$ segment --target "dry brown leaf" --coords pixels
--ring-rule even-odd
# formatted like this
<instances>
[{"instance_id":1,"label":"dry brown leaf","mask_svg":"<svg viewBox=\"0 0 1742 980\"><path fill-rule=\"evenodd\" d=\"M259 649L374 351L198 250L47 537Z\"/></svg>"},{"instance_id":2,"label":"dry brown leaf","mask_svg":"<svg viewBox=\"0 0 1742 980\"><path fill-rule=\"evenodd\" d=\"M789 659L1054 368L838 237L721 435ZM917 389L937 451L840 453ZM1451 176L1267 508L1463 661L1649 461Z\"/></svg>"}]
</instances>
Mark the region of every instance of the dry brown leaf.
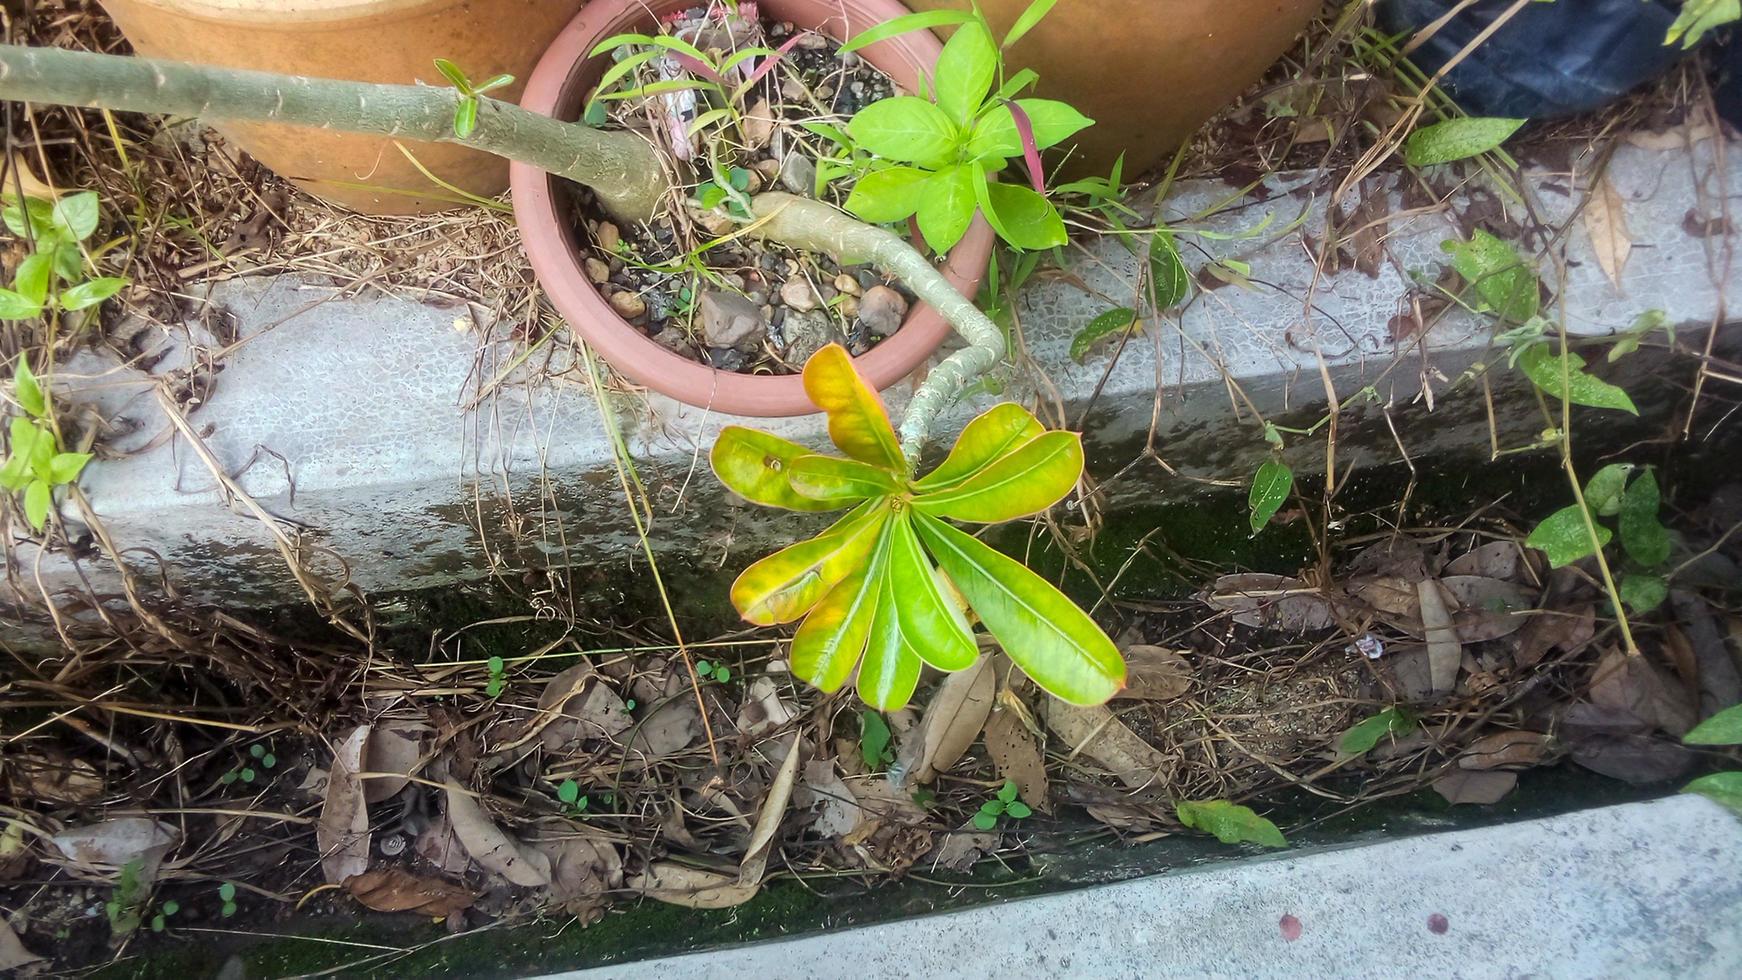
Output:
<instances>
[{"instance_id":1,"label":"dry brown leaf","mask_svg":"<svg viewBox=\"0 0 1742 980\"><path fill-rule=\"evenodd\" d=\"M1676 742L1654 735L1620 735L1616 736L1595 736L1578 741L1570 748L1569 757L1578 765L1603 775L1638 785L1656 784L1683 777L1695 766L1699 759L1692 751Z\"/></svg>"},{"instance_id":2,"label":"dry brown leaf","mask_svg":"<svg viewBox=\"0 0 1742 980\"><path fill-rule=\"evenodd\" d=\"M820 836L828 838L844 836L856 829L863 818L863 812L854 794L837 772L834 762L829 760L816 760L805 765L801 799L795 793L795 803L817 809L818 815L810 830Z\"/></svg>"},{"instance_id":3,"label":"dry brown leaf","mask_svg":"<svg viewBox=\"0 0 1742 980\"><path fill-rule=\"evenodd\" d=\"M1273 629L1294 633L1314 632L1328 628L1335 622L1332 606L1317 590L1306 587L1300 580L1278 575L1255 573L1224 575L1215 582L1214 593L1205 600L1211 606L1231 613L1235 622L1251 627Z\"/></svg>"},{"instance_id":4,"label":"dry brown leaf","mask_svg":"<svg viewBox=\"0 0 1742 980\"><path fill-rule=\"evenodd\" d=\"M1189 665L1179 652L1162 647L1144 644L1137 644L1124 647L1123 652L1127 665L1127 686L1115 695L1113 700L1143 700L1166 701L1182 697L1190 690L1192 673Z\"/></svg>"},{"instance_id":5,"label":"dry brown leaf","mask_svg":"<svg viewBox=\"0 0 1742 980\"><path fill-rule=\"evenodd\" d=\"M1015 710L1000 706L989 718L984 728L984 742L1000 779L1014 781L1023 802L1037 811L1048 812L1048 782L1043 755L1033 735Z\"/></svg>"},{"instance_id":6,"label":"dry brown leaf","mask_svg":"<svg viewBox=\"0 0 1742 980\"><path fill-rule=\"evenodd\" d=\"M654 710L628 738L629 754L633 756L644 753L651 760L657 760L681 751L697 739L702 731L699 712L693 698L686 695L672 698Z\"/></svg>"},{"instance_id":7,"label":"dry brown leaf","mask_svg":"<svg viewBox=\"0 0 1742 980\"><path fill-rule=\"evenodd\" d=\"M1621 289L1623 272L1632 250L1633 245L1626 221L1626 203L1608 176L1604 174L1589 191L1583 215L1583 224L1591 239L1598 264L1617 290Z\"/></svg>"},{"instance_id":8,"label":"dry brown leaf","mask_svg":"<svg viewBox=\"0 0 1742 980\"><path fill-rule=\"evenodd\" d=\"M1439 580L1442 596L1449 595L1455 606L1453 625L1460 641L1467 643L1484 642L1508 636L1520 630L1532 620L1537 595L1536 591L1499 578L1484 576L1447 576Z\"/></svg>"},{"instance_id":9,"label":"dry brown leaf","mask_svg":"<svg viewBox=\"0 0 1742 980\"><path fill-rule=\"evenodd\" d=\"M1516 772L1459 770L1441 777L1432 784L1432 789L1452 804L1490 805L1499 802L1517 786L1518 776Z\"/></svg>"},{"instance_id":10,"label":"dry brown leaf","mask_svg":"<svg viewBox=\"0 0 1742 980\"><path fill-rule=\"evenodd\" d=\"M1693 124L1685 123L1660 131L1631 130L1623 137L1629 144L1643 149L1661 152L1681 150L1714 137L1718 131L1712 124L1702 122Z\"/></svg>"},{"instance_id":11,"label":"dry brown leaf","mask_svg":"<svg viewBox=\"0 0 1742 980\"><path fill-rule=\"evenodd\" d=\"M444 918L450 914L471 907L475 896L461 887L437 878L420 876L398 868L382 868L352 877L344 883L344 888L365 907L380 912L409 912L434 918Z\"/></svg>"},{"instance_id":12,"label":"dry brown leaf","mask_svg":"<svg viewBox=\"0 0 1742 980\"><path fill-rule=\"evenodd\" d=\"M1001 840L1001 835L995 832L982 832L975 829L971 821L955 831L941 835L936 848L926 857L933 868L966 873L984 856L996 850Z\"/></svg>"},{"instance_id":13,"label":"dry brown leaf","mask_svg":"<svg viewBox=\"0 0 1742 980\"><path fill-rule=\"evenodd\" d=\"M1483 545L1469 551L1448 563L1441 573L1445 576L1477 576L1516 582L1523 568L1523 557L1520 545L1516 541L1502 540Z\"/></svg>"},{"instance_id":14,"label":"dry brown leaf","mask_svg":"<svg viewBox=\"0 0 1742 980\"><path fill-rule=\"evenodd\" d=\"M1421 620L1428 646L1428 658L1432 688L1435 695L1448 693L1456 688L1458 674L1462 661L1462 647L1438 583L1430 579L1421 581L1417 586Z\"/></svg>"},{"instance_id":15,"label":"dry brown leaf","mask_svg":"<svg viewBox=\"0 0 1742 980\"><path fill-rule=\"evenodd\" d=\"M415 838L414 847L417 854L437 870L453 875L462 874L471 867L471 859L463 845L453 833L447 818L445 813L433 821Z\"/></svg>"},{"instance_id":16,"label":"dry brown leaf","mask_svg":"<svg viewBox=\"0 0 1742 980\"><path fill-rule=\"evenodd\" d=\"M1416 635L1421 634L1419 583L1430 579L1407 579L1395 576L1374 576L1349 579L1347 593L1366 605L1381 620L1403 631Z\"/></svg>"},{"instance_id":17,"label":"dry brown leaf","mask_svg":"<svg viewBox=\"0 0 1742 980\"><path fill-rule=\"evenodd\" d=\"M1564 611L1545 610L1531 617L1517 636L1514 662L1521 668L1533 667L1551 651L1558 649L1569 656L1576 656L1594 639L1596 631L1595 607L1588 604L1575 609Z\"/></svg>"},{"instance_id":18,"label":"dry brown leaf","mask_svg":"<svg viewBox=\"0 0 1742 980\"><path fill-rule=\"evenodd\" d=\"M1159 771L1169 765L1166 757L1135 734L1105 706L1080 707L1053 700L1047 707L1047 724L1075 751L1099 763L1120 781L1133 788L1141 788L1154 782Z\"/></svg>"},{"instance_id":19,"label":"dry brown leaf","mask_svg":"<svg viewBox=\"0 0 1742 980\"><path fill-rule=\"evenodd\" d=\"M1732 657L1719 621L1711 606L1703 596L1687 589L1677 588L1670 592L1670 604L1682 629L1671 627L1667 636L1683 638L1696 665L1692 689L1698 692L1700 713L1703 718L1742 701L1742 664Z\"/></svg>"},{"instance_id":20,"label":"dry brown leaf","mask_svg":"<svg viewBox=\"0 0 1742 980\"><path fill-rule=\"evenodd\" d=\"M1420 701L1433 695L1433 683L1428 650L1421 644L1392 644L1386 660L1395 678L1398 691L1408 701Z\"/></svg>"},{"instance_id":21,"label":"dry brown leaf","mask_svg":"<svg viewBox=\"0 0 1742 980\"><path fill-rule=\"evenodd\" d=\"M693 868L672 862L659 862L649 866L646 872L631 879L627 884L631 889L657 901L694 909L720 909L736 907L755 897L760 889L760 884L742 884L736 876Z\"/></svg>"},{"instance_id":22,"label":"dry brown leaf","mask_svg":"<svg viewBox=\"0 0 1742 980\"><path fill-rule=\"evenodd\" d=\"M774 678L764 675L754 679L747 688L746 696L738 717L738 728L752 738L760 738L785 726L795 717L791 707L781 698L778 685Z\"/></svg>"},{"instance_id":23,"label":"dry brown leaf","mask_svg":"<svg viewBox=\"0 0 1742 980\"><path fill-rule=\"evenodd\" d=\"M15 799L30 799L58 805L75 805L91 802L104 794L103 778L91 764L81 759L59 753L22 752L0 760L0 773L4 773L7 792Z\"/></svg>"},{"instance_id":24,"label":"dry brown leaf","mask_svg":"<svg viewBox=\"0 0 1742 980\"><path fill-rule=\"evenodd\" d=\"M990 656L983 656L967 670L948 675L928 703L916 739L909 738L903 745L902 758L916 781L922 784L932 781L936 775L953 767L980 734L990 714L995 697L995 674Z\"/></svg>"},{"instance_id":25,"label":"dry brown leaf","mask_svg":"<svg viewBox=\"0 0 1742 980\"><path fill-rule=\"evenodd\" d=\"M446 813L454 834L466 850L479 865L522 887L545 887L551 884L551 871L548 859L540 852L524 847L505 833L487 816L478 802L460 786L450 781L445 785Z\"/></svg>"},{"instance_id":26,"label":"dry brown leaf","mask_svg":"<svg viewBox=\"0 0 1742 980\"><path fill-rule=\"evenodd\" d=\"M380 803L395 796L406 786L422 755L419 729L409 726L388 727L378 724L368 735L364 761L365 770L371 773L387 773L393 776L364 779L364 796L367 803Z\"/></svg>"},{"instance_id":27,"label":"dry brown leaf","mask_svg":"<svg viewBox=\"0 0 1742 980\"><path fill-rule=\"evenodd\" d=\"M781 765L758 814L745 856L740 865L740 880L741 884L756 885L761 882L774 840L790 804L802 754L799 747L800 733L794 731L786 744L785 758Z\"/></svg>"},{"instance_id":28,"label":"dry brown leaf","mask_svg":"<svg viewBox=\"0 0 1742 980\"><path fill-rule=\"evenodd\" d=\"M587 923L602 915L606 894L623 885L624 877L621 857L613 843L580 832L559 837L542 839L535 842L534 847L547 858L552 869L550 895L568 912Z\"/></svg>"},{"instance_id":29,"label":"dry brown leaf","mask_svg":"<svg viewBox=\"0 0 1742 980\"><path fill-rule=\"evenodd\" d=\"M748 149L759 149L767 144L772 138L776 123L776 115L767 98L758 98L744 114L742 130Z\"/></svg>"},{"instance_id":30,"label":"dry brown leaf","mask_svg":"<svg viewBox=\"0 0 1742 980\"><path fill-rule=\"evenodd\" d=\"M324 875L329 883L338 884L367 870L371 843L365 788L359 775L364 769L364 754L370 734L370 726L359 726L348 733L336 747L325 790L325 799L316 827L316 837Z\"/></svg>"},{"instance_id":31,"label":"dry brown leaf","mask_svg":"<svg viewBox=\"0 0 1742 980\"><path fill-rule=\"evenodd\" d=\"M1697 715L1683 686L1669 679L1662 670L1641 655L1630 656L1618 648L1609 651L1600 659L1591 682L1590 699L1601 706L1629 713L1644 722L1679 738L1693 728L1697 721Z\"/></svg>"},{"instance_id":32,"label":"dry brown leaf","mask_svg":"<svg viewBox=\"0 0 1742 980\"><path fill-rule=\"evenodd\" d=\"M156 863L182 840L181 832L169 824L145 817L127 817L111 819L88 825L65 829L53 835L51 841L67 859L87 868L118 868L130 862L144 859L155 872Z\"/></svg>"},{"instance_id":33,"label":"dry brown leaf","mask_svg":"<svg viewBox=\"0 0 1742 980\"><path fill-rule=\"evenodd\" d=\"M1547 736L1539 733L1526 731L1503 731L1484 736L1472 742L1458 759L1459 768L1466 770L1518 769L1533 767L1541 763L1548 753L1549 743Z\"/></svg>"},{"instance_id":34,"label":"dry brown leaf","mask_svg":"<svg viewBox=\"0 0 1742 980\"><path fill-rule=\"evenodd\" d=\"M1136 805L1113 803L1086 804L1085 811L1096 821L1110 828L1117 830L1146 831L1156 829L1160 825L1148 810Z\"/></svg>"},{"instance_id":35,"label":"dry brown leaf","mask_svg":"<svg viewBox=\"0 0 1742 980\"><path fill-rule=\"evenodd\" d=\"M44 963L44 958L30 952L4 918L0 916L0 974L9 975L25 976L33 964Z\"/></svg>"}]
</instances>

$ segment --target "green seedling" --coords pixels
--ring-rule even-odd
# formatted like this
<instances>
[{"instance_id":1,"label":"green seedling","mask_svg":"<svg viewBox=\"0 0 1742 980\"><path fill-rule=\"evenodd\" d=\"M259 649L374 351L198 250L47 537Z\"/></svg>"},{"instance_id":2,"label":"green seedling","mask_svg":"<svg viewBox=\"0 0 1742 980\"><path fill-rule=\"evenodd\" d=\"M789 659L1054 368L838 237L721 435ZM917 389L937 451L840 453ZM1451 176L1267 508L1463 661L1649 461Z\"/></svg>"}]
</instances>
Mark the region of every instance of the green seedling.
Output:
<instances>
[{"instance_id":1,"label":"green seedling","mask_svg":"<svg viewBox=\"0 0 1742 980\"><path fill-rule=\"evenodd\" d=\"M481 102L481 95L512 84L514 76L506 74L498 74L480 84L474 84L458 66L446 59L437 58L434 63L436 68L461 94L456 106L453 127L455 135L462 139L468 138L476 129Z\"/></svg>"},{"instance_id":2,"label":"green seedling","mask_svg":"<svg viewBox=\"0 0 1742 980\"><path fill-rule=\"evenodd\" d=\"M488 678L485 687L486 696L493 699L498 697L504 692L507 683L505 674L506 666L504 659L499 656L492 656L487 661Z\"/></svg>"},{"instance_id":3,"label":"green seedling","mask_svg":"<svg viewBox=\"0 0 1742 980\"><path fill-rule=\"evenodd\" d=\"M140 926L148 897L146 883L141 879L145 868L141 860L132 860L121 866L116 888L105 905L105 911L113 933L118 936L130 934Z\"/></svg>"},{"instance_id":4,"label":"green seedling","mask_svg":"<svg viewBox=\"0 0 1742 980\"><path fill-rule=\"evenodd\" d=\"M98 195L93 190L65 196L57 201L26 197L22 208L14 195L6 194L6 205L0 213L9 232L32 243L32 253L19 263L11 289L0 288L0 320L30 320L52 311L71 312L96 306L129 284L127 278L94 276L82 244L96 232L100 215Z\"/></svg>"},{"instance_id":5,"label":"green seedling","mask_svg":"<svg viewBox=\"0 0 1742 980\"><path fill-rule=\"evenodd\" d=\"M52 407L48 393L31 370L27 356L21 354L14 368L13 397L25 414L12 417L9 426L10 453L4 464L0 464L0 488L13 493L21 493L24 513L29 524L38 531L44 528L56 491L75 482L91 458L91 453L65 453L53 426Z\"/></svg>"},{"instance_id":6,"label":"green seedling","mask_svg":"<svg viewBox=\"0 0 1742 980\"><path fill-rule=\"evenodd\" d=\"M973 825L980 831L992 831L997 825L1000 817L1007 817L1017 820L1025 819L1032 815L1032 809L1018 799L1018 786L1011 780L1007 780L994 797L984 802L972 818Z\"/></svg>"},{"instance_id":7,"label":"green seedling","mask_svg":"<svg viewBox=\"0 0 1742 980\"><path fill-rule=\"evenodd\" d=\"M582 793L577 782L572 779L566 779L557 785L556 798L563 808L566 815L573 817L581 817L588 808L590 800L588 796Z\"/></svg>"},{"instance_id":8,"label":"green seedling","mask_svg":"<svg viewBox=\"0 0 1742 980\"><path fill-rule=\"evenodd\" d=\"M723 665L715 664L706 660L701 660L696 663L696 674L703 679L711 679L721 683L729 682L732 676L730 669Z\"/></svg>"},{"instance_id":9,"label":"green seedling","mask_svg":"<svg viewBox=\"0 0 1742 980\"><path fill-rule=\"evenodd\" d=\"M159 910L150 921L150 930L160 933L166 930L168 920L179 912L179 902L172 900L167 900L159 906Z\"/></svg>"},{"instance_id":10,"label":"green seedling","mask_svg":"<svg viewBox=\"0 0 1742 980\"><path fill-rule=\"evenodd\" d=\"M229 918L234 916L239 909L236 902L237 888L233 883L225 882L218 887L218 895L221 901L220 914L222 918Z\"/></svg>"},{"instance_id":11,"label":"green seedling","mask_svg":"<svg viewBox=\"0 0 1742 980\"><path fill-rule=\"evenodd\" d=\"M891 732L885 720L880 713L867 709L860 712L861 746L861 755L868 770L881 771L895 762L895 756L891 746Z\"/></svg>"},{"instance_id":12,"label":"green seedling","mask_svg":"<svg viewBox=\"0 0 1742 980\"><path fill-rule=\"evenodd\" d=\"M257 743L249 748L249 761L243 762L220 777L220 783L228 785L238 782L251 785L261 774L260 770L270 770L276 767L276 756L269 751L265 745Z\"/></svg>"}]
</instances>

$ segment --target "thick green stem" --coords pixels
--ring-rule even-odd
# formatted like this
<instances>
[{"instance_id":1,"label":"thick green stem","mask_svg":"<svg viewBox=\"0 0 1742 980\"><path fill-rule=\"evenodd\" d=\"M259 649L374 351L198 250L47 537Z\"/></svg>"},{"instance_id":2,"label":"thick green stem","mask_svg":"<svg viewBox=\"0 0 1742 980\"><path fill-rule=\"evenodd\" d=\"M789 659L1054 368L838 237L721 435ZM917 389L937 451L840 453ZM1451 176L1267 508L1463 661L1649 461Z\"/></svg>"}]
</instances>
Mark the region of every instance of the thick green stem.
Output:
<instances>
[{"instance_id":1,"label":"thick green stem","mask_svg":"<svg viewBox=\"0 0 1742 980\"><path fill-rule=\"evenodd\" d=\"M632 134L597 130L577 123L564 123L501 101L481 97L476 129L463 140L454 133L453 123L460 96L454 89L417 85L387 85L283 75L54 49L0 45L0 98L224 120L261 121L422 141L459 143L543 169L591 187L616 215L641 222L653 217L669 184L653 147Z\"/></svg>"}]
</instances>

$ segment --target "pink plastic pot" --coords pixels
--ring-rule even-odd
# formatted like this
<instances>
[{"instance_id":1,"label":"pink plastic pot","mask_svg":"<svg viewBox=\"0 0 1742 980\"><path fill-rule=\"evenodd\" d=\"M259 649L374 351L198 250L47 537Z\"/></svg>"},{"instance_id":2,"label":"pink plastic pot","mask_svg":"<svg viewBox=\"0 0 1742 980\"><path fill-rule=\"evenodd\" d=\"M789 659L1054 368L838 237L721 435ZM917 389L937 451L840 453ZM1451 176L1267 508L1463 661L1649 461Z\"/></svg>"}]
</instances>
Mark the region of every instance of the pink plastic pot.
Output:
<instances>
[{"instance_id":1,"label":"pink plastic pot","mask_svg":"<svg viewBox=\"0 0 1742 980\"><path fill-rule=\"evenodd\" d=\"M556 177L518 162L511 169L514 208L530 264L555 307L594 350L630 380L691 405L726 414L765 417L806 415L816 411L804 392L799 376L756 376L716 370L669 351L617 315L584 273L582 248L565 210ZM559 35L532 73L521 101L524 107L559 119L578 120L586 98L605 68L605 61L586 57L601 40L627 31L649 32L657 15L696 5L696 0L591 0ZM920 304L897 332L855 361L860 371L879 389L893 385L920 367L950 334L951 327L931 309ZM761 0L764 15L843 39L909 11L895 0ZM860 53L904 90L918 91L920 71L930 72L942 49L936 38L923 30L881 42ZM987 267L995 236L980 219L948 257L942 273L966 296L973 296Z\"/></svg>"}]
</instances>

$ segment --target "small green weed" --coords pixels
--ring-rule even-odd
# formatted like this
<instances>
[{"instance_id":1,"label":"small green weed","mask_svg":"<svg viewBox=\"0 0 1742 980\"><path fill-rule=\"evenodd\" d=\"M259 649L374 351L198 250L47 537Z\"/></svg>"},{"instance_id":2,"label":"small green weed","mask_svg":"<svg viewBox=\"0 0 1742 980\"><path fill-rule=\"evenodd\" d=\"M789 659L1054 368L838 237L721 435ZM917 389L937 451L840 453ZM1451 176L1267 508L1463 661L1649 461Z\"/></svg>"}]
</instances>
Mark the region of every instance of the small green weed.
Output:
<instances>
[{"instance_id":1,"label":"small green weed","mask_svg":"<svg viewBox=\"0 0 1742 980\"><path fill-rule=\"evenodd\" d=\"M224 918L229 918L234 916L238 910L238 906L236 902L237 888L233 883L225 882L219 886L217 892L221 902L220 915Z\"/></svg>"},{"instance_id":2,"label":"small green weed","mask_svg":"<svg viewBox=\"0 0 1742 980\"><path fill-rule=\"evenodd\" d=\"M249 747L249 760L239 764L220 777L220 782L226 786L238 782L251 785L261 774L261 770L270 770L276 767L277 757L263 744L257 743Z\"/></svg>"},{"instance_id":3,"label":"small green weed","mask_svg":"<svg viewBox=\"0 0 1742 980\"><path fill-rule=\"evenodd\" d=\"M10 455L0 467L0 488L16 493L22 491L24 513L31 526L39 531L44 528L57 489L74 483L91 458L91 453L65 453L52 424L52 406L48 394L32 371L26 356L21 354L14 368L13 396L26 414L12 417L9 426Z\"/></svg>"},{"instance_id":4,"label":"small green weed","mask_svg":"<svg viewBox=\"0 0 1742 980\"><path fill-rule=\"evenodd\" d=\"M91 277L82 244L96 232L100 215L98 195L93 190L65 196L56 202L27 197L21 209L15 196L6 194L7 203L0 214L9 232L33 243L32 253L19 263L11 289L0 289L0 320L29 320L54 311L71 312L93 307L112 296L129 283L121 277Z\"/></svg>"},{"instance_id":5,"label":"small green weed","mask_svg":"<svg viewBox=\"0 0 1742 980\"><path fill-rule=\"evenodd\" d=\"M506 670L506 664L503 658L499 656L491 656L486 663L488 678L484 689L487 697L494 699L499 697L507 687Z\"/></svg>"},{"instance_id":6,"label":"small green weed","mask_svg":"<svg viewBox=\"0 0 1742 980\"><path fill-rule=\"evenodd\" d=\"M1011 780L1007 780L994 797L984 802L972 819L973 825L980 831L991 831L996 827L1000 817L1008 817L1015 820L1025 819L1032 815L1032 809L1018 799L1018 786Z\"/></svg>"},{"instance_id":7,"label":"small green weed","mask_svg":"<svg viewBox=\"0 0 1742 980\"><path fill-rule=\"evenodd\" d=\"M703 679L711 679L721 683L726 683L730 681L733 675L730 669L724 665L705 660L701 660L696 663L696 674Z\"/></svg>"},{"instance_id":8,"label":"small green weed","mask_svg":"<svg viewBox=\"0 0 1742 980\"><path fill-rule=\"evenodd\" d=\"M572 817L581 817L588 808L590 800L588 796L582 793L578 783L572 779L565 779L558 786L556 792L556 798L562 805L564 813Z\"/></svg>"}]
</instances>

